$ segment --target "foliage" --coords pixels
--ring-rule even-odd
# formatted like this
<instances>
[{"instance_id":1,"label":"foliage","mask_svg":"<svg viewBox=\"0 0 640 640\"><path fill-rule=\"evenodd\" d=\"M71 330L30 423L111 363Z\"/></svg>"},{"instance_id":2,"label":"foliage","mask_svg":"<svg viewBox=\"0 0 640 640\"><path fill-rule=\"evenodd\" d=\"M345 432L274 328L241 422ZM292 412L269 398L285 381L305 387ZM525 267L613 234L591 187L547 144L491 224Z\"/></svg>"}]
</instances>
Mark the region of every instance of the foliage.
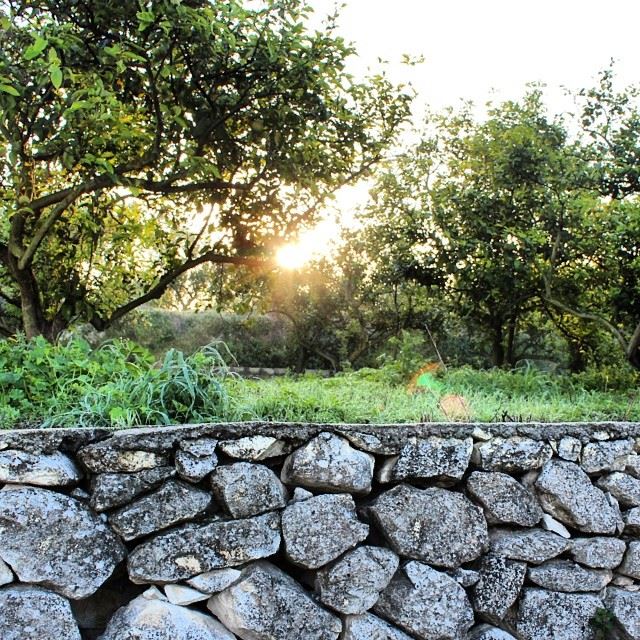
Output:
<instances>
[{"instance_id":1,"label":"foliage","mask_svg":"<svg viewBox=\"0 0 640 640\"><path fill-rule=\"evenodd\" d=\"M609 640L613 637L613 633L615 628L615 617L612 612L605 608L598 608L590 622L590 624L595 633L594 640Z\"/></svg>"}]
</instances>

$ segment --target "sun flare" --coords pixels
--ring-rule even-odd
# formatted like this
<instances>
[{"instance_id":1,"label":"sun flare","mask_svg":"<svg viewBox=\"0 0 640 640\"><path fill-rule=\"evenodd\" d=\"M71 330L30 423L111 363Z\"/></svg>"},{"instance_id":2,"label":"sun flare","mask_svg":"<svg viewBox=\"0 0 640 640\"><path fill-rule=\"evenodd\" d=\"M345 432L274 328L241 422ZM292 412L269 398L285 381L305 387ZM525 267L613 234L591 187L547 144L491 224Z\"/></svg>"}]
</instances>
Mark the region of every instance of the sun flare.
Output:
<instances>
[{"instance_id":1,"label":"sun flare","mask_svg":"<svg viewBox=\"0 0 640 640\"><path fill-rule=\"evenodd\" d=\"M325 220L313 228L301 234L296 241L282 245L276 253L276 261L282 268L295 270L303 267L313 259L330 256L339 235L339 229L335 221Z\"/></svg>"}]
</instances>

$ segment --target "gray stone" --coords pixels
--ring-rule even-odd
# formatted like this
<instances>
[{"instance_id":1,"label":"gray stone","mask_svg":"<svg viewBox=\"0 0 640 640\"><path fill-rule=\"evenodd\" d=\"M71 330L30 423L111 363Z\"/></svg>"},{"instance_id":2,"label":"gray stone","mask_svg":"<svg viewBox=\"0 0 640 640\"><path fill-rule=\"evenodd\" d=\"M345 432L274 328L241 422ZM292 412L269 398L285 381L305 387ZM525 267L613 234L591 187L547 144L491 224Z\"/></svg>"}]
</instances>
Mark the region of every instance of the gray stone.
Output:
<instances>
[{"instance_id":1,"label":"gray stone","mask_svg":"<svg viewBox=\"0 0 640 640\"><path fill-rule=\"evenodd\" d=\"M530 581L544 588L554 591L569 592L567 593L598 591L605 587L612 579L612 571L606 570L590 569L568 560L551 560L528 570L528 577Z\"/></svg>"},{"instance_id":2,"label":"gray stone","mask_svg":"<svg viewBox=\"0 0 640 640\"><path fill-rule=\"evenodd\" d=\"M565 437L560 440L557 453L559 457L567 461L576 462L579 460L582 449L582 444L579 439L571 437Z\"/></svg>"},{"instance_id":3,"label":"gray stone","mask_svg":"<svg viewBox=\"0 0 640 640\"><path fill-rule=\"evenodd\" d=\"M524 640L591 640L595 637L590 622L598 610L604 607L601 599L591 594L569 594L534 588L524 589L520 604L517 625L518 637Z\"/></svg>"},{"instance_id":4,"label":"gray stone","mask_svg":"<svg viewBox=\"0 0 640 640\"><path fill-rule=\"evenodd\" d=\"M84 466L93 473L131 473L168 465L170 460L166 454L134 449L130 450L120 449L113 446L110 440L89 445L79 451L78 457Z\"/></svg>"},{"instance_id":5,"label":"gray stone","mask_svg":"<svg viewBox=\"0 0 640 640\"><path fill-rule=\"evenodd\" d=\"M255 436L249 436L237 439L220 442L219 449L226 455L232 458L251 461L259 461L278 456L287 454L290 448L286 443L273 437L257 435Z\"/></svg>"},{"instance_id":6,"label":"gray stone","mask_svg":"<svg viewBox=\"0 0 640 640\"><path fill-rule=\"evenodd\" d=\"M244 462L239 462L234 464L218 467L211 477L211 484L216 498L226 509L229 514L235 518L247 517L286 507L288 495L285 488L273 471L266 466Z\"/></svg>"},{"instance_id":7,"label":"gray stone","mask_svg":"<svg viewBox=\"0 0 640 640\"><path fill-rule=\"evenodd\" d=\"M553 455L553 450L548 443L523 437L503 438L498 437L491 440L474 446L473 459L475 464L483 470L494 471L501 471L509 473L522 473L542 467Z\"/></svg>"},{"instance_id":8,"label":"gray stone","mask_svg":"<svg viewBox=\"0 0 640 640\"><path fill-rule=\"evenodd\" d=\"M490 533L490 546L491 552L511 559L524 561L533 564L538 564L558 556L569 548L570 542L554 533L538 529L533 529L526 531L518 531L502 529L492 529Z\"/></svg>"},{"instance_id":9,"label":"gray stone","mask_svg":"<svg viewBox=\"0 0 640 640\"><path fill-rule=\"evenodd\" d=\"M624 541L616 538L600 537L573 539L571 546L570 551L574 560L589 567L604 569L612 569L618 566L621 562L626 549L626 545Z\"/></svg>"},{"instance_id":10,"label":"gray stone","mask_svg":"<svg viewBox=\"0 0 640 640\"><path fill-rule=\"evenodd\" d=\"M318 568L330 562L368 536L369 527L358 520L353 499L349 494L324 494L299 502L291 504L282 513L282 531L287 558L296 565L311 569Z\"/></svg>"},{"instance_id":11,"label":"gray stone","mask_svg":"<svg viewBox=\"0 0 640 640\"><path fill-rule=\"evenodd\" d=\"M621 565L617 568L617 572L636 579L640 579L640 540L633 540L628 542L628 547Z\"/></svg>"},{"instance_id":12,"label":"gray stone","mask_svg":"<svg viewBox=\"0 0 640 640\"><path fill-rule=\"evenodd\" d=\"M640 640L640 593L633 593L623 589L613 588L608 588L605 597L605 605L609 612L613 615L620 634L621 640Z\"/></svg>"},{"instance_id":13,"label":"gray stone","mask_svg":"<svg viewBox=\"0 0 640 640\"><path fill-rule=\"evenodd\" d=\"M169 480L160 488L113 513L109 517L109 522L113 529L125 540L129 541L158 531L188 520L201 514L210 506L212 498L210 494L180 481Z\"/></svg>"},{"instance_id":14,"label":"gray stone","mask_svg":"<svg viewBox=\"0 0 640 640\"><path fill-rule=\"evenodd\" d=\"M626 506L635 507L640 506L640 480L624 473L619 472L615 472L607 476L600 478L597 482L597 486L613 495L622 505Z\"/></svg>"},{"instance_id":15,"label":"gray stone","mask_svg":"<svg viewBox=\"0 0 640 640\"><path fill-rule=\"evenodd\" d=\"M466 569L459 568L452 571L448 571L447 573L462 586L466 588L474 585L480 580L480 575L477 571Z\"/></svg>"},{"instance_id":16,"label":"gray stone","mask_svg":"<svg viewBox=\"0 0 640 640\"><path fill-rule=\"evenodd\" d=\"M210 616L197 611L156 599L150 599L140 596L133 600L125 607L119 609L110 621L101 640L235 640L235 636L227 630L218 622Z\"/></svg>"},{"instance_id":17,"label":"gray stone","mask_svg":"<svg viewBox=\"0 0 640 640\"><path fill-rule=\"evenodd\" d=\"M196 589L183 585L169 584L164 587L167 600L173 604L182 606L186 606L209 599L210 594L202 592Z\"/></svg>"},{"instance_id":18,"label":"gray stone","mask_svg":"<svg viewBox=\"0 0 640 640\"><path fill-rule=\"evenodd\" d=\"M441 488L420 489L407 485L399 485L380 495L370 508L373 518L393 549L402 556L427 562L434 565L453 569L480 556L488 544L487 524L481 509L473 504L463 495Z\"/></svg>"},{"instance_id":19,"label":"gray stone","mask_svg":"<svg viewBox=\"0 0 640 640\"><path fill-rule=\"evenodd\" d=\"M314 494L306 490L299 487L296 487L294 490L293 495L290 502L300 502L311 498Z\"/></svg>"},{"instance_id":20,"label":"gray stone","mask_svg":"<svg viewBox=\"0 0 640 640\"><path fill-rule=\"evenodd\" d=\"M271 564L264 562L254 564L243 570L241 578L225 590L211 597L207 606L224 625L243 640L336 640L341 631L342 625L338 618L318 606L306 592L289 576Z\"/></svg>"},{"instance_id":21,"label":"gray stone","mask_svg":"<svg viewBox=\"0 0 640 640\"><path fill-rule=\"evenodd\" d=\"M187 580L187 584L201 592L211 594L216 593L225 589L237 580L241 574L241 570L230 568L209 571Z\"/></svg>"},{"instance_id":22,"label":"gray stone","mask_svg":"<svg viewBox=\"0 0 640 640\"><path fill-rule=\"evenodd\" d=\"M14 578L13 574L11 570L5 562L0 558L0 586L3 586L12 582Z\"/></svg>"},{"instance_id":23,"label":"gray stone","mask_svg":"<svg viewBox=\"0 0 640 640\"><path fill-rule=\"evenodd\" d=\"M281 478L284 483L328 491L358 493L368 493L371 489L375 461L373 456L353 448L347 439L326 432L320 434L301 448L296 450L285 460L282 470Z\"/></svg>"},{"instance_id":24,"label":"gray stone","mask_svg":"<svg viewBox=\"0 0 640 640\"><path fill-rule=\"evenodd\" d=\"M465 439L443 438L433 436L425 439L417 438L409 438L402 448L398 457L390 472L390 480L396 481L409 479L414 480L423 480L435 478L452 483L461 480L468 466L473 448L473 441L470 437ZM384 481L384 476L379 480Z\"/></svg>"},{"instance_id":25,"label":"gray stone","mask_svg":"<svg viewBox=\"0 0 640 640\"><path fill-rule=\"evenodd\" d=\"M516 638L504 630L485 624L481 624L471 629L466 639L467 640L516 640Z\"/></svg>"},{"instance_id":26,"label":"gray stone","mask_svg":"<svg viewBox=\"0 0 640 640\"><path fill-rule=\"evenodd\" d=\"M130 473L99 474L92 477L91 486L92 490L90 502L90 506L96 511L100 512L127 504L135 498L157 487L164 481L175 475L175 468L167 466Z\"/></svg>"},{"instance_id":27,"label":"gray stone","mask_svg":"<svg viewBox=\"0 0 640 640\"><path fill-rule=\"evenodd\" d=\"M380 593L389 583L399 565L399 557L390 550L371 546L363 546L347 553L334 563L318 571L315 582L315 589L322 603L341 613L348 614L363 614L377 602Z\"/></svg>"},{"instance_id":28,"label":"gray stone","mask_svg":"<svg viewBox=\"0 0 640 640\"><path fill-rule=\"evenodd\" d=\"M410 636L370 613L366 613L361 615L349 615L344 617L343 622L343 631L340 640L411 640Z\"/></svg>"},{"instance_id":29,"label":"gray stone","mask_svg":"<svg viewBox=\"0 0 640 640\"><path fill-rule=\"evenodd\" d=\"M625 535L633 535L637 536L640 535L640 506L635 508L631 509L623 514L623 520L625 525L624 530Z\"/></svg>"},{"instance_id":30,"label":"gray stone","mask_svg":"<svg viewBox=\"0 0 640 640\"><path fill-rule=\"evenodd\" d=\"M214 455L218 441L211 438L201 438L197 439L185 439L180 442L180 450L181 450L196 457L208 457Z\"/></svg>"},{"instance_id":31,"label":"gray stone","mask_svg":"<svg viewBox=\"0 0 640 640\"><path fill-rule=\"evenodd\" d=\"M60 452L49 454L35 454L9 449L0 452L0 483L19 483L39 486L64 487L77 483L83 476L82 472L71 458Z\"/></svg>"},{"instance_id":32,"label":"gray stone","mask_svg":"<svg viewBox=\"0 0 640 640\"><path fill-rule=\"evenodd\" d=\"M584 446L581 458L581 465L584 470L589 473L597 473L603 471L623 471L625 467L626 457L634 451L634 440L629 438L624 440L618 440L603 442L589 443Z\"/></svg>"},{"instance_id":33,"label":"gray stone","mask_svg":"<svg viewBox=\"0 0 640 640\"><path fill-rule=\"evenodd\" d=\"M0 589L0 639L5 640L81 640L80 633L69 603L66 599L52 592L36 587L25 585L17 585Z\"/></svg>"},{"instance_id":34,"label":"gray stone","mask_svg":"<svg viewBox=\"0 0 640 640\"><path fill-rule=\"evenodd\" d=\"M640 478L640 455L634 454L630 454L625 460L624 471L630 475L636 478Z\"/></svg>"},{"instance_id":35,"label":"gray stone","mask_svg":"<svg viewBox=\"0 0 640 640\"><path fill-rule=\"evenodd\" d=\"M548 514L544 513L541 522L542 528L546 530L557 534L564 538L569 539L572 537L569 531L564 525L554 518Z\"/></svg>"},{"instance_id":36,"label":"gray stone","mask_svg":"<svg viewBox=\"0 0 640 640\"><path fill-rule=\"evenodd\" d=\"M447 575L419 562L411 561L393 579L381 595L374 608L374 612L389 620L420 640L456 640L463 638L474 622L474 615L465 591L457 582Z\"/></svg>"},{"instance_id":37,"label":"gray stone","mask_svg":"<svg viewBox=\"0 0 640 640\"><path fill-rule=\"evenodd\" d=\"M175 466L177 471L180 476L190 482L194 483L199 482L203 479L217 467L218 461L217 455L213 454L206 456L197 456L182 450L178 450L175 456Z\"/></svg>"},{"instance_id":38,"label":"gray stone","mask_svg":"<svg viewBox=\"0 0 640 640\"><path fill-rule=\"evenodd\" d=\"M159 535L140 545L131 552L128 559L129 576L134 583L154 583L161 584L181 581L214 569L238 566L253 560L268 557L277 553L281 540L278 513L270 513L248 519L227 521L217 520L202 525L188 524Z\"/></svg>"},{"instance_id":39,"label":"gray stone","mask_svg":"<svg viewBox=\"0 0 640 640\"><path fill-rule=\"evenodd\" d=\"M546 464L536 483L540 501L544 510L565 524L584 532L603 534L615 534L620 517L619 511L613 507L605 494L599 489L593 486L587 474L576 464L565 461L553 460Z\"/></svg>"},{"instance_id":40,"label":"gray stone","mask_svg":"<svg viewBox=\"0 0 640 640\"><path fill-rule=\"evenodd\" d=\"M534 494L510 476L503 473L495 472L491 473L473 472L468 479L467 486L469 493L478 500L485 510L485 514L489 523L511 523L526 527L531 527L538 523L542 517L543 513Z\"/></svg>"},{"instance_id":41,"label":"gray stone","mask_svg":"<svg viewBox=\"0 0 640 640\"><path fill-rule=\"evenodd\" d=\"M20 581L43 585L71 599L86 598L96 591L112 573L116 566L125 556L125 549L112 531L86 506L73 498L44 489L26 487L0 493L0 556L13 570Z\"/></svg>"},{"instance_id":42,"label":"gray stone","mask_svg":"<svg viewBox=\"0 0 640 640\"><path fill-rule=\"evenodd\" d=\"M520 593L526 573L526 563L510 560L498 555L488 554L481 559L478 568L480 579L473 587L471 591L471 597L474 610L482 619L498 624L506 615L511 606L515 603Z\"/></svg>"}]
</instances>

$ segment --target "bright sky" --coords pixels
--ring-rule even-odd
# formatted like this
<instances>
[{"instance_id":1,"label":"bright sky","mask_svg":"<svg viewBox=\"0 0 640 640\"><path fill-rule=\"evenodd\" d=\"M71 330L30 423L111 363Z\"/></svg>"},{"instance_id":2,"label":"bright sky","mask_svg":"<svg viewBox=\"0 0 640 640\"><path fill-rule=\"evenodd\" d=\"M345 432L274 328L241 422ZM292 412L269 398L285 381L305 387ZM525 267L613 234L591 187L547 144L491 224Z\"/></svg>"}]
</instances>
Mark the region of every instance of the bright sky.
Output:
<instances>
[{"instance_id":1,"label":"bright sky","mask_svg":"<svg viewBox=\"0 0 640 640\"><path fill-rule=\"evenodd\" d=\"M563 96L562 86L576 89L594 85L597 72L607 66L611 57L616 60L617 75L622 86L640 83L640 0L542 0L525 2L521 0L345 0L340 22L341 35L356 46L359 56L351 61L351 72L358 76L380 68L378 57L388 61L388 74L394 82L411 82L418 94L415 112L421 113L425 104L437 109L457 103L462 97L483 105L488 99L501 100L521 97L528 82L544 82L547 86L547 102L553 112L570 108L570 103ZM366 196L366 188L351 188L338 195L338 204L346 219L350 218L353 207ZM309 0L316 12L314 26L335 6L333 0ZM400 63L403 53L426 58L422 65L409 68ZM330 225L323 225L327 242L336 229ZM299 254L309 255L309 247L300 245ZM313 246L319 247L318 233L312 235Z\"/></svg>"}]
</instances>

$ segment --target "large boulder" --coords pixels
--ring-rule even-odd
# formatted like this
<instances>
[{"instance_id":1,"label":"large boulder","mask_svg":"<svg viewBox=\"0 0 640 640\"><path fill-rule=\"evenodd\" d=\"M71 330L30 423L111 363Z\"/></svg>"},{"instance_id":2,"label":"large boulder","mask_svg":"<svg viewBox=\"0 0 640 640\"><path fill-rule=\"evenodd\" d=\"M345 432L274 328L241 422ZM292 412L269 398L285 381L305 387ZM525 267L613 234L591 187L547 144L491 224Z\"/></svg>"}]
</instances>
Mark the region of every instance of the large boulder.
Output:
<instances>
[{"instance_id":1,"label":"large boulder","mask_svg":"<svg viewBox=\"0 0 640 640\"><path fill-rule=\"evenodd\" d=\"M409 636L400 630L374 615L370 613L345 616L343 620L343 630L340 640L412 640Z\"/></svg>"},{"instance_id":2,"label":"large boulder","mask_svg":"<svg viewBox=\"0 0 640 640\"><path fill-rule=\"evenodd\" d=\"M568 560L551 560L538 566L530 568L528 572L528 579L535 584L550 590L572 593L581 592L598 592L612 580L612 571L606 570L590 569Z\"/></svg>"},{"instance_id":3,"label":"large boulder","mask_svg":"<svg viewBox=\"0 0 640 640\"><path fill-rule=\"evenodd\" d=\"M422 563L413 561L407 564L402 571L398 573L383 592L374 608L374 612L389 620L420 640L456 640L463 638L474 622L473 611L464 589L451 577Z\"/></svg>"},{"instance_id":4,"label":"large boulder","mask_svg":"<svg viewBox=\"0 0 640 640\"><path fill-rule=\"evenodd\" d=\"M501 471L509 473L524 473L541 467L552 457L553 453L551 446L547 443L523 437L502 438L497 437L485 442L474 445L473 461L480 469L490 471Z\"/></svg>"},{"instance_id":5,"label":"large boulder","mask_svg":"<svg viewBox=\"0 0 640 640\"><path fill-rule=\"evenodd\" d=\"M325 494L290 504L282 514L282 533L285 545L286 556L294 564L309 569L316 569L330 562L368 536L369 526L358 520L353 499L349 494Z\"/></svg>"},{"instance_id":6,"label":"large boulder","mask_svg":"<svg viewBox=\"0 0 640 640\"><path fill-rule=\"evenodd\" d=\"M45 586L71 599L81 599L90 596L103 584L126 554L123 545L107 525L86 506L73 498L45 489L23 487L13 490L0 492L0 556L13 570L21 581Z\"/></svg>"},{"instance_id":7,"label":"large boulder","mask_svg":"<svg viewBox=\"0 0 640 640\"><path fill-rule=\"evenodd\" d=\"M372 455L353 448L347 439L324 431L305 445L292 453L285 461L282 469L281 478L285 484L299 485L313 489L334 492L367 493L371 490L375 459Z\"/></svg>"},{"instance_id":8,"label":"large boulder","mask_svg":"<svg viewBox=\"0 0 640 640\"><path fill-rule=\"evenodd\" d=\"M109 622L101 640L235 640L235 636L209 615L156 598L148 598L143 594L133 600L126 606L118 610Z\"/></svg>"},{"instance_id":9,"label":"large boulder","mask_svg":"<svg viewBox=\"0 0 640 640\"><path fill-rule=\"evenodd\" d=\"M569 461L552 460L545 465L535 484L543 509L565 524L584 532L600 534L614 534L621 520L621 514L601 490L593 486L587 474L577 465Z\"/></svg>"},{"instance_id":10,"label":"large boulder","mask_svg":"<svg viewBox=\"0 0 640 640\"><path fill-rule=\"evenodd\" d=\"M57 452L49 454L35 454L17 450L8 449L0 452L0 483L6 483L27 484L39 486L64 487L77 483L83 476L82 472L73 460L63 453Z\"/></svg>"},{"instance_id":11,"label":"large boulder","mask_svg":"<svg viewBox=\"0 0 640 640\"><path fill-rule=\"evenodd\" d=\"M519 531L507 529L492 529L490 533L490 548L493 553L512 559L524 561L533 564L539 564L561 554L569 548L571 542L552 532L539 529L534 529L523 531Z\"/></svg>"},{"instance_id":12,"label":"large boulder","mask_svg":"<svg viewBox=\"0 0 640 640\"><path fill-rule=\"evenodd\" d=\"M239 580L223 591L211 597L207 606L224 625L243 640L336 640L342 629L341 620L318 606L299 584L281 570L266 562L252 564L243 571Z\"/></svg>"},{"instance_id":13,"label":"large boulder","mask_svg":"<svg viewBox=\"0 0 640 640\"><path fill-rule=\"evenodd\" d=\"M80 633L68 601L59 595L38 587L27 585L17 585L0 589L0 639L5 640L81 640Z\"/></svg>"},{"instance_id":14,"label":"large boulder","mask_svg":"<svg viewBox=\"0 0 640 640\"><path fill-rule=\"evenodd\" d=\"M254 518L227 521L217 520L204 524L188 524L152 538L135 548L128 557L128 566L129 576L134 583L170 583L191 578L197 575L214 569L238 566L254 560L268 557L277 553L280 546L280 519L278 513L268 513Z\"/></svg>"},{"instance_id":15,"label":"large boulder","mask_svg":"<svg viewBox=\"0 0 640 640\"><path fill-rule=\"evenodd\" d=\"M473 504L463 495L441 488L418 489L408 485L399 485L382 494L369 508L376 523L394 550L402 556L423 561L434 565L453 569L480 556L488 545L487 524L481 509Z\"/></svg>"}]
</instances>

